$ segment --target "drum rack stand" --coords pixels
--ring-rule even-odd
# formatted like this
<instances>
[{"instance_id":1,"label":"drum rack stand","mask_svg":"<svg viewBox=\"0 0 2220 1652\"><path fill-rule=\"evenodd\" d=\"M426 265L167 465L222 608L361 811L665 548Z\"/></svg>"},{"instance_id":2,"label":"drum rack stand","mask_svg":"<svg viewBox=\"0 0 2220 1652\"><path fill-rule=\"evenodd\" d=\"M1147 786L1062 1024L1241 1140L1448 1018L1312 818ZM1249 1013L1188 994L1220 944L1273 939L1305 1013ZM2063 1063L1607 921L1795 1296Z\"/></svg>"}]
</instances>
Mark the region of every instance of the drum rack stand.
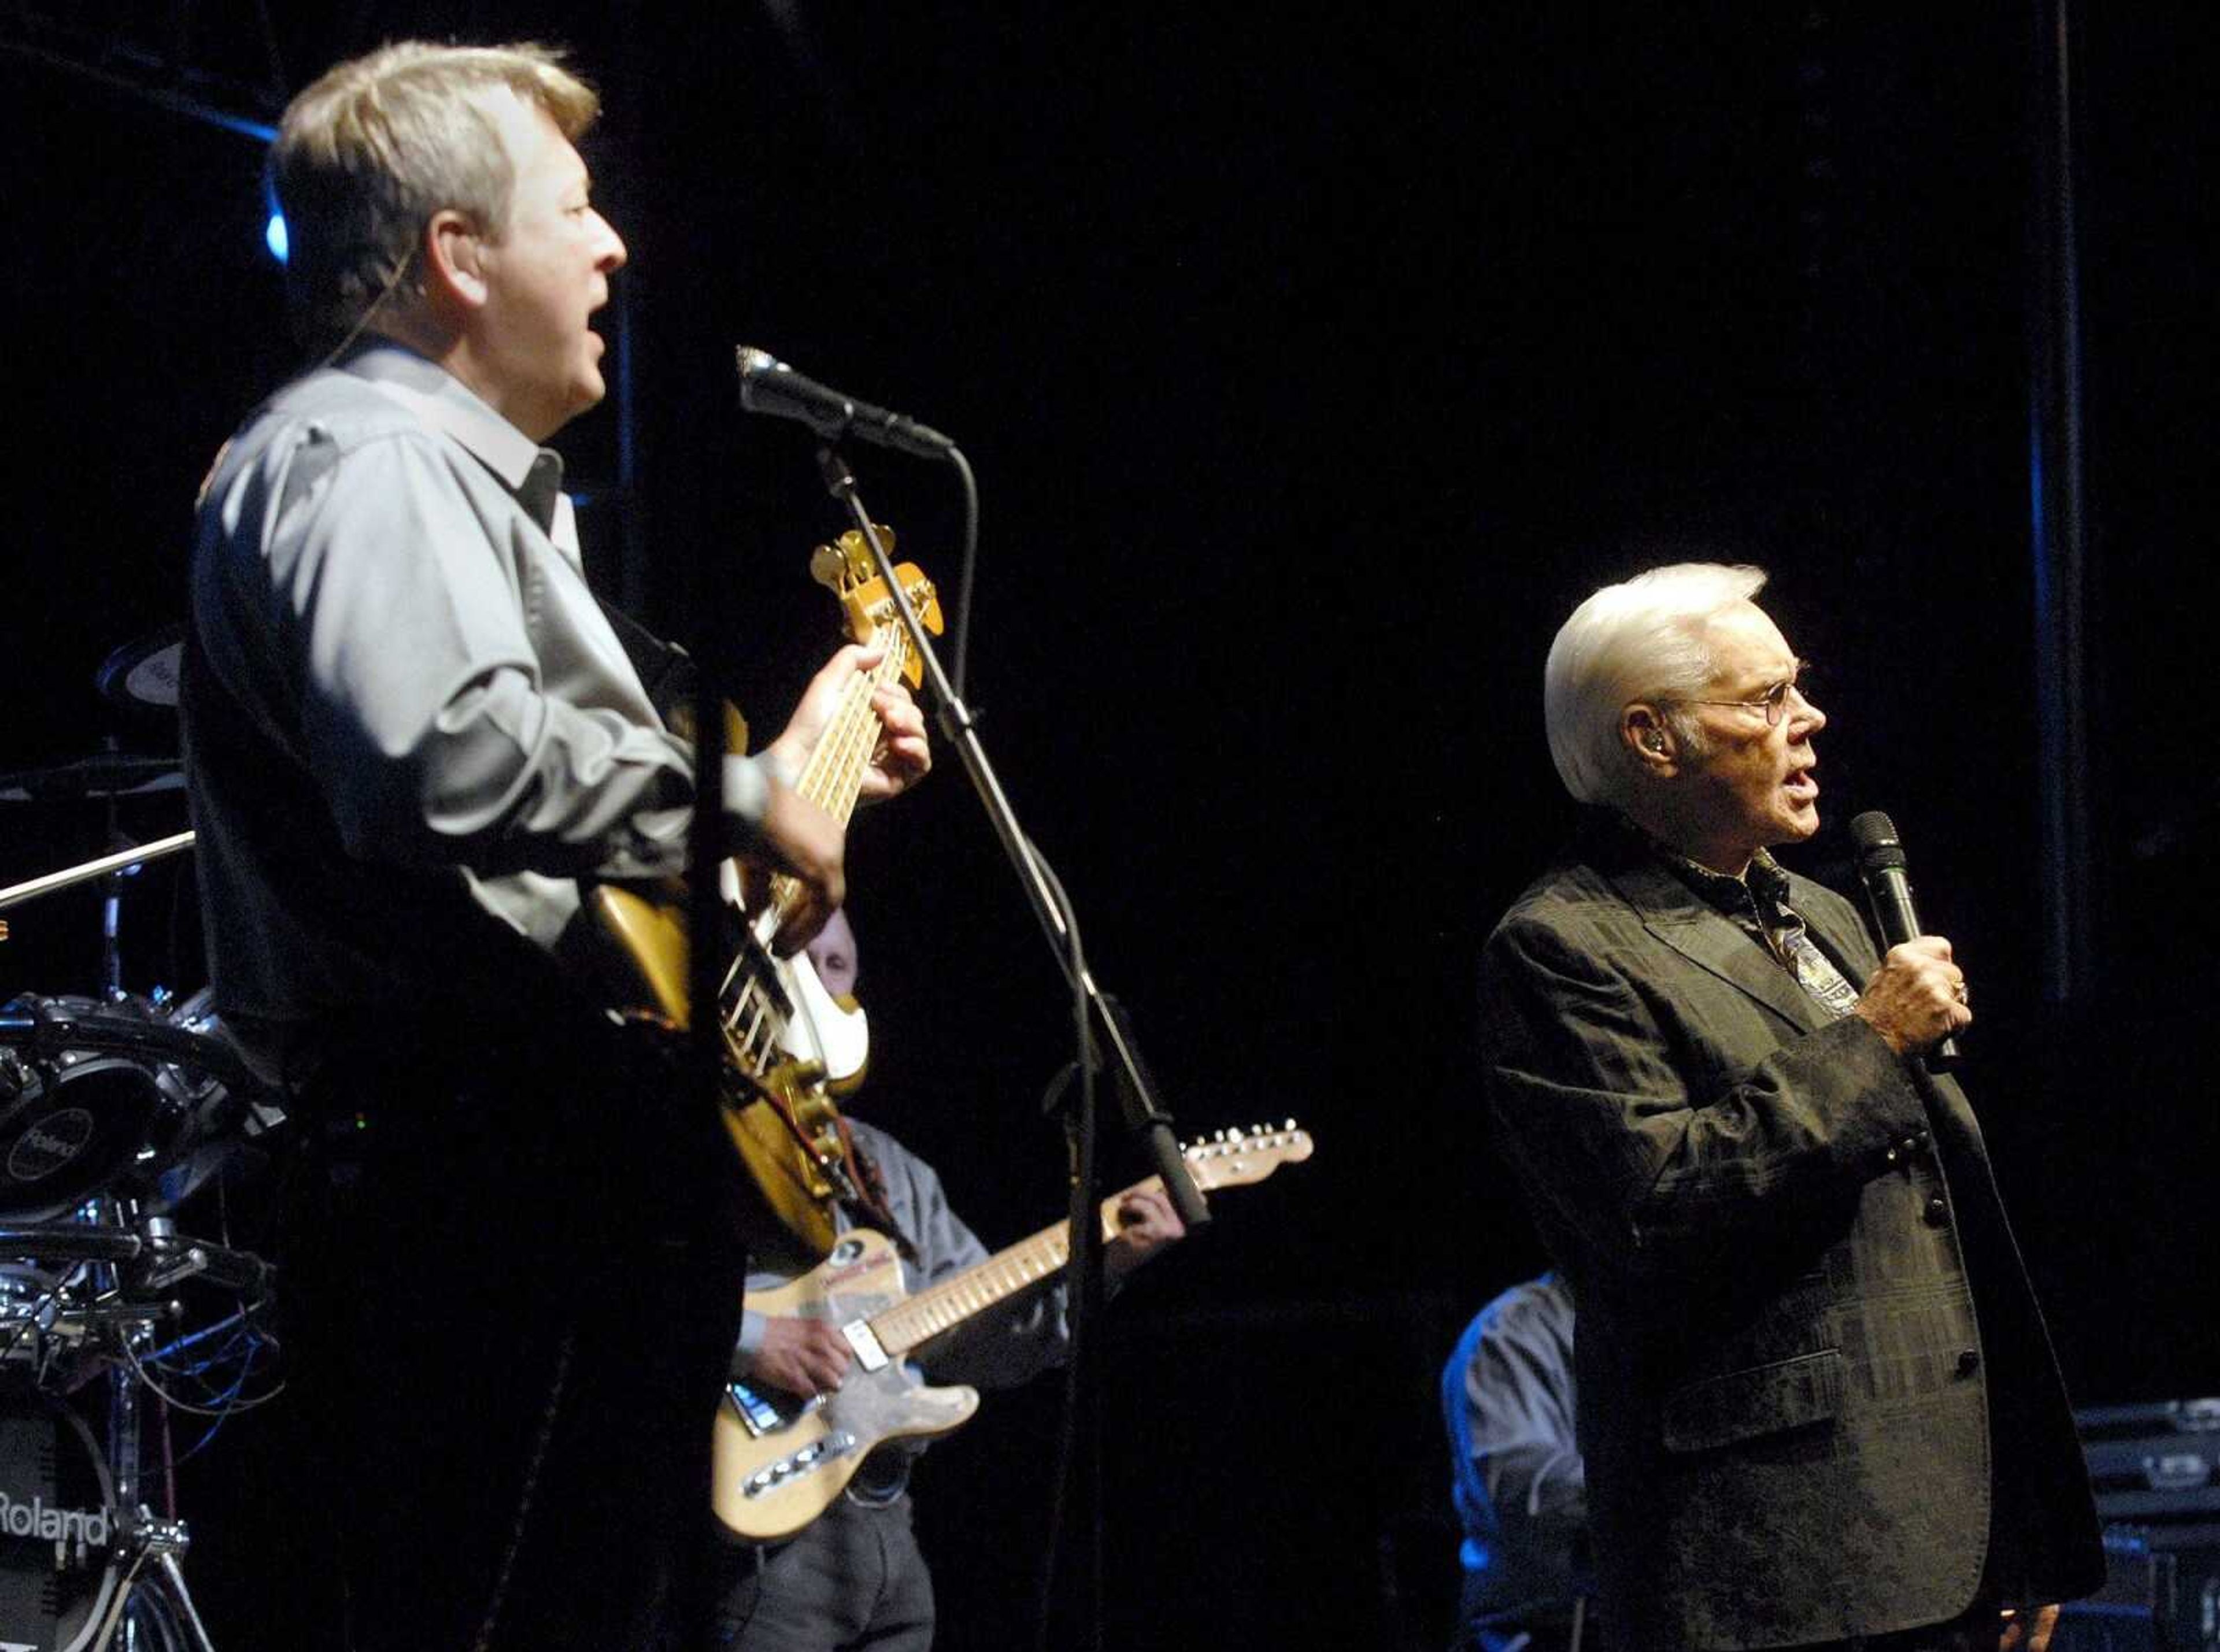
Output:
<instances>
[{"instance_id":1,"label":"drum rack stand","mask_svg":"<svg viewBox=\"0 0 2220 1652\"><path fill-rule=\"evenodd\" d=\"M142 1424L140 1352L153 1340L168 1306L155 1294L187 1277L198 1276L242 1286L266 1281L267 1271L258 1259L181 1238L165 1219L143 1217L128 1202L102 1197L87 1206L94 1220L0 1227L0 1252L84 1264L92 1269L96 1290L90 1304L62 1309L56 1319L71 1318L117 1350L105 1375L109 1397L105 1460L115 1526L112 1560L117 1581L89 1636L76 1642L88 1652L217 1652L193 1601L179 1562L190 1541L184 1521L157 1515L141 1497ZM124 1266L151 1262L150 1270L125 1287Z\"/></svg>"},{"instance_id":2,"label":"drum rack stand","mask_svg":"<svg viewBox=\"0 0 2220 1652\"><path fill-rule=\"evenodd\" d=\"M184 1522L157 1517L140 1496L140 1412L135 1371L126 1363L110 1371L109 1462L119 1509L118 1560L122 1562L122 1580L88 1652L172 1652L173 1648L190 1647L193 1652L215 1652L215 1648L193 1603L178 1561L190 1542ZM164 1620L155 1633L171 1644L143 1645L140 1621L130 1611L143 1590L152 1599L154 1616ZM151 1318L118 1326L126 1338L153 1329Z\"/></svg>"}]
</instances>

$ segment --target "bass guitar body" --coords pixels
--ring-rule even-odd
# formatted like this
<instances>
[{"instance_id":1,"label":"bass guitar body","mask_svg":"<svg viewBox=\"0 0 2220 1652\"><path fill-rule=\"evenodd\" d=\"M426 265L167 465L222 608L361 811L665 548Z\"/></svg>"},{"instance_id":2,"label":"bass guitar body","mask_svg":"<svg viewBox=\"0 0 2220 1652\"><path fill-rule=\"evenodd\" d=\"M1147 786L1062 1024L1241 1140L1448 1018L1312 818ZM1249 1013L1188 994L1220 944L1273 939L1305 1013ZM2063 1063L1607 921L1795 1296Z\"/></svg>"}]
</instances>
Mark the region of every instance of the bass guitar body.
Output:
<instances>
[{"instance_id":1,"label":"bass guitar body","mask_svg":"<svg viewBox=\"0 0 2220 1652\"><path fill-rule=\"evenodd\" d=\"M744 910L738 865L728 861L718 868L725 920L711 944L723 963L715 1008L723 1044L724 1121L746 1173L759 1192L776 1237L820 1258L834 1248L836 1202L858 1198L834 1100L861 1082L869 1037L861 1008L827 995L806 957L776 958L768 942L801 891L790 876L771 876L766 901ZM922 670L862 537L852 531L813 553L812 575L840 601L846 635L881 650L878 665L849 680L795 789L845 826L882 731L870 701L876 689L901 680L916 688ZM655 886L599 885L586 892L583 943L619 1013L680 1031L691 1025L686 890L676 882ZM926 630L938 633L943 622L932 585L914 564L902 564L895 572Z\"/></svg>"},{"instance_id":2,"label":"bass guitar body","mask_svg":"<svg viewBox=\"0 0 2220 1652\"><path fill-rule=\"evenodd\" d=\"M751 945L742 914L728 901L721 946L760 978L752 999L779 1011L744 1042L753 1052L745 1062L728 1047L740 1029L728 1029L722 1121L748 1177L762 1195L776 1234L750 1235L759 1242L800 1243L810 1256L823 1256L834 1246L833 1200L841 1194L845 1156L834 1102L862 1083L868 1060L868 1019L853 999L833 1000L804 955L780 960ZM677 1032L686 1029L689 954L684 888L675 882L657 888L597 886L588 894L587 907L606 945L598 967L628 1013L648 1016Z\"/></svg>"}]
</instances>

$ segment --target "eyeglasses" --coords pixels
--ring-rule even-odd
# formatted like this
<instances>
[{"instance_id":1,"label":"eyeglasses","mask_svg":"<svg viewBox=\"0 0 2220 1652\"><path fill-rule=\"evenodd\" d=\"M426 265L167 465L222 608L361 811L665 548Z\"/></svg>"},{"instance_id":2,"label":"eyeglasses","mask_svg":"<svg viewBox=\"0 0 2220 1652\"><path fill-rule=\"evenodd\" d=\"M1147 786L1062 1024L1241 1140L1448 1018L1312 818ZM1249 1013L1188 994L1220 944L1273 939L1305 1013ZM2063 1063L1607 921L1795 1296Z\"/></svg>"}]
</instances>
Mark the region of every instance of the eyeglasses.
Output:
<instances>
[{"instance_id":1,"label":"eyeglasses","mask_svg":"<svg viewBox=\"0 0 2220 1652\"><path fill-rule=\"evenodd\" d=\"M1779 726L1786 714L1788 697L1793 691L1809 707L1812 705L1813 669L1811 661L1799 659L1791 676L1770 685L1756 698L1743 700L1688 698L1683 703L1740 708L1762 711L1769 727Z\"/></svg>"}]
</instances>

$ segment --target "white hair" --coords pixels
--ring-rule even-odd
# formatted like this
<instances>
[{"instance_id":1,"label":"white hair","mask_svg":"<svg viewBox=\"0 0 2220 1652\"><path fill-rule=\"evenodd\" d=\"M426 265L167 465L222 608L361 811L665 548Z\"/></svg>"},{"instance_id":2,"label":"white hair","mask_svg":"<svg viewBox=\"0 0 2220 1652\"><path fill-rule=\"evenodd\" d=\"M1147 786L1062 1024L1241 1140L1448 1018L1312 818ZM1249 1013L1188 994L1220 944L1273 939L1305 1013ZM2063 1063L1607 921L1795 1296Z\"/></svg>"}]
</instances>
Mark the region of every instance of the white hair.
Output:
<instances>
[{"instance_id":1,"label":"white hair","mask_svg":"<svg viewBox=\"0 0 2220 1652\"><path fill-rule=\"evenodd\" d=\"M1755 566L1687 562L1659 567L1596 591L1578 607L1561 627L1550 651L1544 672L1544 717L1551 755L1568 791L1583 803L1621 801L1632 782L1633 768L1619 732L1626 705L1645 700L1662 701L1700 692L1713 675L1714 664L1705 635L1708 620L1732 603L1755 597L1768 577ZM1694 719L1661 704L1660 709L1676 739L1691 755L1700 755L1705 745Z\"/></svg>"}]
</instances>

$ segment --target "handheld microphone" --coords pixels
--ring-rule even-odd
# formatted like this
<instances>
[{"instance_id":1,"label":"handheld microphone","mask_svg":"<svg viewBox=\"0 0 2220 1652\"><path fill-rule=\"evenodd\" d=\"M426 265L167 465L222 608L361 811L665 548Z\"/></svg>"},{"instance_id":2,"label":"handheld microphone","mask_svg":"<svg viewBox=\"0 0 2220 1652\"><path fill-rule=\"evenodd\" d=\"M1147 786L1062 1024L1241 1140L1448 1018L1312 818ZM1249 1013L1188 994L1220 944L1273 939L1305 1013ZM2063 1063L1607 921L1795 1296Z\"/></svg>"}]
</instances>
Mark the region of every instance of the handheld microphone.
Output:
<instances>
[{"instance_id":1,"label":"handheld microphone","mask_svg":"<svg viewBox=\"0 0 2220 1652\"><path fill-rule=\"evenodd\" d=\"M803 376L761 349L742 345L735 348L740 405L748 412L801 421L830 443L852 433L864 441L929 458L945 458L957 445L950 438L899 413L857 401Z\"/></svg>"},{"instance_id":2,"label":"handheld microphone","mask_svg":"<svg viewBox=\"0 0 2220 1652\"><path fill-rule=\"evenodd\" d=\"M1857 855L1858 870L1886 950L1911 940L1924 932L1916 913L1913 893L1906 870L1906 857L1891 818L1882 811L1868 811L1851 820L1849 828ZM1927 1052L1923 1060L1930 1072L1942 1072L1956 1064L1961 1057L1954 1038L1946 1038Z\"/></svg>"}]
</instances>

